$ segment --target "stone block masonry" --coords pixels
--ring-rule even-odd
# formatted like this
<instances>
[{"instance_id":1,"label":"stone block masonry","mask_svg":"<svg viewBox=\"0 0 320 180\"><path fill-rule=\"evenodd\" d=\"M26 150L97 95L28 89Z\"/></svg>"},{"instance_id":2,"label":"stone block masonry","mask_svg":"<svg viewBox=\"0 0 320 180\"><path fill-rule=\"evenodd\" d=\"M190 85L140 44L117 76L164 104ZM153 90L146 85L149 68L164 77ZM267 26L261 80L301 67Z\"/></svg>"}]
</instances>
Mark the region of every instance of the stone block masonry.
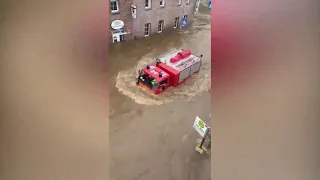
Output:
<instances>
[{"instance_id":1,"label":"stone block masonry","mask_svg":"<svg viewBox=\"0 0 320 180\"><path fill-rule=\"evenodd\" d=\"M112 13L110 8L110 11L109 9L110 15L110 19L109 24L111 25L112 21L117 20L121 20L123 21L126 28L130 30L131 33L125 35L125 40L131 40L133 39L133 35L131 31L132 31L133 27L133 19L131 13L131 5L133 4L133 0L117 0L118 2L118 4L119 12L115 13ZM112 37L110 32L110 37L109 39L111 43L112 41ZM112 29L111 27L109 28Z\"/></svg>"},{"instance_id":2,"label":"stone block masonry","mask_svg":"<svg viewBox=\"0 0 320 180\"><path fill-rule=\"evenodd\" d=\"M158 24L160 20L164 20L164 30L174 29L175 18L179 16L180 24L183 15L188 15L188 21L193 22L195 5L196 0L190 0L190 4L186 4L187 0L181 0L181 5L178 5L179 0L165 0L165 6L160 8L160 0L151 0L151 9L146 11L145 6L145 0L133 0L134 5L137 6L137 19L133 19L133 32L134 36L139 37L144 37L145 25L147 23L151 23L151 34L158 33Z\"/></svg>"},{"instance_id":3,"label":"stone block masonry","mask_svg":"<svg viewBox=\"0 0 320 180\"><path fill-rule=\"evenodd\" d=\"M181 26L181 21L184 15L187 15L188 19L188 24L192 22L194 18L194 15L196 0L189 0L164 0L164 5L162 8L160 5L160 0L119 0L119 12L114 14L110 13L110 23L114 20L122 20L127 28L130 30L130 34L124 36L126 40L134 39L134 37L140 38L141 37L145 37L145 23L151 23L151 34L158 34L158 24L160 20L164 21L163 27L163 31L170 30L174 30L175 18L179 16L179 23ZM137 8L136 19L132 18L131 9L131 5L135 5ZM151 8L146 10L145 5L146 1L150 1L148 2L151 3ZM178 3L181 2L181 4Z\"/></svg>"}]
</instances>

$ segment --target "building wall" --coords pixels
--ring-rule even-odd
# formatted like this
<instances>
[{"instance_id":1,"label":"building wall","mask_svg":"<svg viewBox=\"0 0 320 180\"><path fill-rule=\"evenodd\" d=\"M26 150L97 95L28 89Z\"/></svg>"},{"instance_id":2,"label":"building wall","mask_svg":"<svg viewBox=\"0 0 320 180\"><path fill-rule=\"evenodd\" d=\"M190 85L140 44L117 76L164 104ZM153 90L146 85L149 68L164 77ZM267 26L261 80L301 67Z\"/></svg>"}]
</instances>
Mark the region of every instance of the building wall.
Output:
<instances>
[{"instance_id":1,"label":"building wall","mask_svg":"<svg viewBox=\"0 0 320 180\"><path fill-rule=\"evenodd\" d=\"M130 34L125 35L125 40L131 40L135 37L144 37L144 31L146 23L151 23L151 34L155 34L158 33L158 22L163 19L164 23L164 27L163 31L173 30L174 28L175 17L179 17L180 25L183 15L188 15L188 25L192 22L194 18L194 13L196 0L190 0L190 4L186 4L186 0L182 0L181 6L177 4L178 0L165 0L165 7L160 7L159 0L151 0L151 10L145 10L145 0L119 0L119 13L113 14L109 8L110 16L110 26L113 20L122 20L127 28L130 30ZM131 9L131 5L135 5L137 8L137 18L135 19L132 18ZM109 42L112 42L112 37L109 31Z\"/></svg>"},{"instance_id":2,"label":"building wall","mask_svg":"<svg viewBox=\"0 0 320 180\"><path fill-rule=\"evenodd\" d=\"M137 7L137 18L133 20L133 35L137 37L144 37L144 31L146 23L151 23L151 34L158 33L158 23L160 20L164 20L164 31L169 30L173 30L174 28L175 17L179 17L181 24L182 16L184 15L188 15L188 23L192 22L194 18L194 13L196 0L190 0L190 4L186 5L186 0L182 0L181 5L177 5L178 0L165 0L165 7L160 7L159 0L151 0L151 10L145 10L145 0L133 0L133 4Z\"/></svg>"},{"instance_id":3,"label":"building wall","mask_svg":"<svg viewBox=\"0 0 320 180\"><path fill-rule=\"evenodd\" d=\"M115 20L121 20L123 21L125 26L128 28L131 33L125 35L125 40L132 40L134 36L133 35L132 30L133 32L133 19L131 13L131 5L133 4L133 0L119 0L119 13L114 13L116 14L111 13L111 9L109 9L110 17L109 26L110 24L110 29L112 29L111 26L112 21ZM112 42L112 39L110 31L109 34L109 42Z\"/></svg>"}]
</instances>

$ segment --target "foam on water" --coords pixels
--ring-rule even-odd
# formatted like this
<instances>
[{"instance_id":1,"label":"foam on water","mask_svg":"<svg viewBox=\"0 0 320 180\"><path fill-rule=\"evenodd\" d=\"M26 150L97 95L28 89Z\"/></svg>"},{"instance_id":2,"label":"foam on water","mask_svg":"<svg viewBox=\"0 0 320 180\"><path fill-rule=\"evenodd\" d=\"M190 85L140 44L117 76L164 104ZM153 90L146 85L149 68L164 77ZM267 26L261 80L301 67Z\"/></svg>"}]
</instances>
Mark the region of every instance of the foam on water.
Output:
<instances>
[{"instance_id":1,"label":"foam on water","mask_svg":"<svg viewBox=\"0 0 320 180\"><path fill-rule=\"evenodd\" d=\"M150 56L146 56L146 57L140 60L137 66L130 69L126 71L122 71L118 73L116 80L116 88L125 95L129 97L139 104L148 105L159 105L171 102L177 99L187 98L192 97L198 93L210 90L211 83L210 80L210 67L208 71L207 67L202 67L202 71L200 73L193 76L184 83L176 88L170 88L166 90L166 91L159 95L155 95L148 91L136 85L135 79L137 76L137 70L140 69L148 64L153 62L153 60ZM203 63L204 66L209 64Z\"/></svg>"}]
</instances>

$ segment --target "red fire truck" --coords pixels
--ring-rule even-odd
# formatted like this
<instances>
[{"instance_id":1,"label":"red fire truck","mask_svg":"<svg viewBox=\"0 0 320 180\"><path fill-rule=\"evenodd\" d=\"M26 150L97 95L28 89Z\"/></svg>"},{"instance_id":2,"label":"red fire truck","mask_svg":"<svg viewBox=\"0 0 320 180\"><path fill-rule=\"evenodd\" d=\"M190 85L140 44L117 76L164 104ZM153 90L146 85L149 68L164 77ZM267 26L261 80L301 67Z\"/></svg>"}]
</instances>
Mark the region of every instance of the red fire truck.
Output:
<instances>
[{"instance_id":1,"label":"red fire truck","mask_svg":"<svg viewBox=\"0 0 320 180\"><path fill-rule=\"evenodd\" d=\"M190 50L186 50L180 49L182 50L177 50L163 55L159 57L155 58L155 64L148 65L144 68L138 72L138 76L136 80L137 85L146 88L151 91L155 94L158 94L162 92L166 89L171 86L175 87L179 85L194 74L199 72L201 67L202 61L202 55L198 56L192 54Z\"/></svg>"}]
</instances>

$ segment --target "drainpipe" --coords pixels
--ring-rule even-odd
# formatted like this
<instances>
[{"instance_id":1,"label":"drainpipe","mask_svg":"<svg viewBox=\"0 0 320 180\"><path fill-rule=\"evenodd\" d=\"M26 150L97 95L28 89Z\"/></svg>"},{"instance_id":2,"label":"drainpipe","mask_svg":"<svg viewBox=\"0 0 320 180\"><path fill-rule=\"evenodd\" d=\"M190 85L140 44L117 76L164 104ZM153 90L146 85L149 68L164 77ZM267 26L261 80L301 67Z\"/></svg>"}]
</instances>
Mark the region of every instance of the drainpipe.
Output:
<instances>
[{"instance_id":1,"label":"drainpipe","mask_svg":"<svg viewBox=\"0 0 320 180\"><path fill-rule=\"evenodd\" d=\"M199 9L200 3L201 0L197 0L196 2L195 9L195 13L193 14L196 14L197 13Z\"/></svg>"},{"instance_id":2,"label":"drainpipe","mask_svg":"<svg viewBox=\"0 0 320 180\"><path fill-rule=\"evenodd\" d=\"M136 30L135 26L137 15L137 6L136 6L133 4L132 3L131 8L132 23L132 35L134 40L136 40ZM133 3L133 1L131 2Z\"/></svg>"}]
</instances>

